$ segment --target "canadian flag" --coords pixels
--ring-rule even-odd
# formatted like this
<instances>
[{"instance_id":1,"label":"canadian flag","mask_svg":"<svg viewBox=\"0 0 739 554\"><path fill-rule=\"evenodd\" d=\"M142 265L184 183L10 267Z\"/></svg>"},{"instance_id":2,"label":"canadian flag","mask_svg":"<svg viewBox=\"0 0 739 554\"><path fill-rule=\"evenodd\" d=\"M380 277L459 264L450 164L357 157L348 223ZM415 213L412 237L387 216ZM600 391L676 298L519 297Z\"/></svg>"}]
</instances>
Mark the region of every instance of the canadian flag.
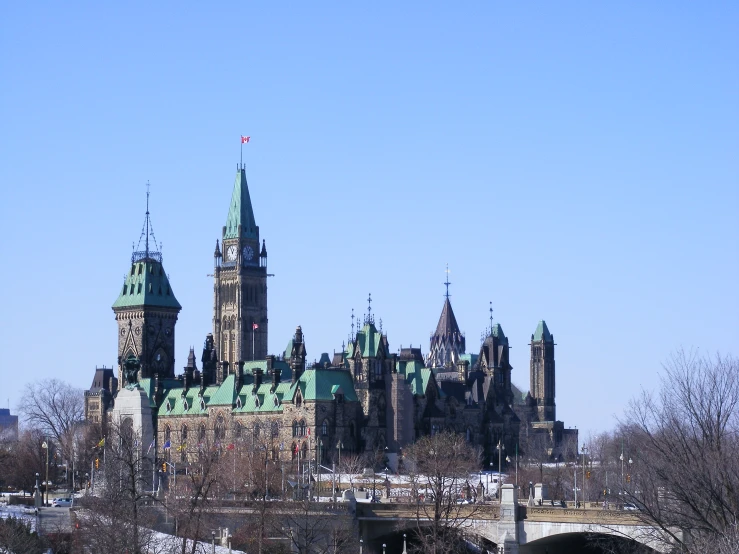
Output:
<instances>
[{"instance_id":1,"label":"canadian flag","mask_svg":"<svg viewBox=\"0 0 739 554\"><path fill-rule=\"evenodd\" d=\"M250 139L250 136L243 136L242 134L241 139L241 144L248 143L249 143Z\"/></svg>"},{"instance_id":2,"label":"canadian flag","mask_svg":"<svg viewBox=\"0 0 739 554\"><path fill-rule=\"evenodd\" d=\"M253 323L253 330L259 329L257 328L259 327L257 323Z\"/></svg>"},{"instance_id":3,"label":"canadian flag","mask_svg":"<svg viewBox=\"0 0 739 554\"><path fill-rule=\"evenodd\" d=\"M311 433L310 432L310 428L307 428L307 434L309 437Z\"/></svg>"}]
</instances>

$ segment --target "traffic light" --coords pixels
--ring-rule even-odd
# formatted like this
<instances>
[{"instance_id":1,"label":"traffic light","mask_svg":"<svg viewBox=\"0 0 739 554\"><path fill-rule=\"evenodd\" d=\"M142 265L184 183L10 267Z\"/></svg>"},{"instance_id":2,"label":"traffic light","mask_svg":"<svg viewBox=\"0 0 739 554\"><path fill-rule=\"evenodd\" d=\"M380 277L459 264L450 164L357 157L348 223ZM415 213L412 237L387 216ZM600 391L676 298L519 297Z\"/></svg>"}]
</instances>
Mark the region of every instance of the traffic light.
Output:
<instances>
[{"instance_id":1,"label":"traffic light","mask_svg":"<svg viewBox=\"0 0 739 554\"><path fill-rule=\"evenodd\" d=\"M591 471L587 471L586 474L586 478L589 479L591 478Z\"/></svg>"},{"instance_id":2,"label":"traffic light","mask_svg":"<svg viewBox=\"0 0 739 554\"><path fill-rule=\"evenodd\" d=\"M603 495L604 497L607 496L607 489L604 489L603 491Z\"/></svg>"},{"instance_id":3,"label":"traffic light","mask_svg":"<svg viewBox=\"0 0 739 554\"><path fill-rule=\"evenodd\" d=\"M629 474L627 474L626 479L627 483L630 483L631 481L631 475Z\"/></svg>"},{"instance_id":4,"label":"traffic light","mask_svg":"<svg viewBox=\"0 0 739 554\"><path fill-rule=\"evenodd\" d=\"M167 465L166 462L163 462L162 465L162 471L166 473L167 469Z\"/></svg>"},{"instance_id":5,"label":"traffic light","mask_svg":"<svg viewBox=\"0 0 739 554\"><path fill-rule=\"evenodd\" d=\"M96 458L95 461L95 469L99 469L100 462L99 458Z\"/></svg>"}]
</instances>

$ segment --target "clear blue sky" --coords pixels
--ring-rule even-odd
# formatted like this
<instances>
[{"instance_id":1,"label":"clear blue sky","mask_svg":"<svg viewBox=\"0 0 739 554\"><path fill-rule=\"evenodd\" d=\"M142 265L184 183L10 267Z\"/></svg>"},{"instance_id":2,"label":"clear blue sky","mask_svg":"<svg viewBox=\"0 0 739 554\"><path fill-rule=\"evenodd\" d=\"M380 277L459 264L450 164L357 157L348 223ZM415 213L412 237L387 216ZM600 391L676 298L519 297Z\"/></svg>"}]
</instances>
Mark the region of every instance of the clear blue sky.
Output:
<instances>
[{"instance_id":1,"label":"clear blue sky","mask_svg":"<svg viewBox=\"0 0 739 554\"><path fill-rule=\"evenodd\" d=\"M539 319L545 318L556 340L558 414L565 424L587 430L606 430L641 387L654 388L661 362L679 347L737 353L739 197L739 5L734 2L484 2L261 3L245 2L6 3L0 16L1 289L0 396L14 408L26 381L55 377L89 388L95 366L116 363L116 326L111 310L143 223L146 180L151 181L153 230L164 246L164 264L183 309L177 327L177 368L184 366L190 344L199 352L212 319L212 252L226 218L242 133L253 137L245 151L253 206L269 251L270 351L281 352L297 324L303 325L310 360L340 347L349 333L351 308L362 315L370 291L392 348L427 344L442 307L446 263L451 270L453 308L472 352L488 322L488 301L511 342L514 382L528 389L528 341Z\"/></svg>"}]
</instances>

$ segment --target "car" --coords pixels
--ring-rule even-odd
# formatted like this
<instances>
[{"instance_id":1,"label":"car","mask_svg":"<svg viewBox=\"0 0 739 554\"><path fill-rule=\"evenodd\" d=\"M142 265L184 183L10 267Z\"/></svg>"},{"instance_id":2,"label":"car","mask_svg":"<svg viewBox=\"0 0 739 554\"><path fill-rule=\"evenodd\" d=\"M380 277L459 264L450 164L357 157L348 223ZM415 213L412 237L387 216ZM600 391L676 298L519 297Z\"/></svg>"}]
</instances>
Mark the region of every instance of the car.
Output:
<instances>
[{"instance_id":1,"label":"car","mask_svg":"<svg viewBox=\"0 0 739 554\"><path fill-rule=\"evenodd\" d=\"M628 511L638 511L638 509L636 505L632 503L626 502L623 506L623 510Z\"/></svg>"},{"instance_id":2,"label":"car","mask_svg":"<svg viewBox=\"0 0 739 554\"><path fill-rule=\"evenodd\" d=\"M72 505L72 498L57 498L52 501L52 507L71 507Z\"/></svg>"}]
</instances>

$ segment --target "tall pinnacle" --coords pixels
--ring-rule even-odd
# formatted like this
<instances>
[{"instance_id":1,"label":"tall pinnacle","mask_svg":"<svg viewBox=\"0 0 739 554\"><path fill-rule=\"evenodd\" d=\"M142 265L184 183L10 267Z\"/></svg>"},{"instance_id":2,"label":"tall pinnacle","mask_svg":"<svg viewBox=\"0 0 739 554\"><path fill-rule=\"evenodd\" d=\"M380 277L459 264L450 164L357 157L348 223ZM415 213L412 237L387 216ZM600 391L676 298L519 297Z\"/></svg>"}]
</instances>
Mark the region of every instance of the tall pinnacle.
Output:
<instances>
[{"instance_id":1,"label":"tall pinnacle","mask_svg":"<svg viewBox=\"0 0 739 554\"><path fill-rule=\"evenodd\" d=\"M244 167L240 167L237 172L226 224L226 228L224 238L228 239L235 238L239 238L239 225L241 225L241 238L249 238L258 240L258 228L256 224L252 206Z\"/></svg>"}]
</instances>

